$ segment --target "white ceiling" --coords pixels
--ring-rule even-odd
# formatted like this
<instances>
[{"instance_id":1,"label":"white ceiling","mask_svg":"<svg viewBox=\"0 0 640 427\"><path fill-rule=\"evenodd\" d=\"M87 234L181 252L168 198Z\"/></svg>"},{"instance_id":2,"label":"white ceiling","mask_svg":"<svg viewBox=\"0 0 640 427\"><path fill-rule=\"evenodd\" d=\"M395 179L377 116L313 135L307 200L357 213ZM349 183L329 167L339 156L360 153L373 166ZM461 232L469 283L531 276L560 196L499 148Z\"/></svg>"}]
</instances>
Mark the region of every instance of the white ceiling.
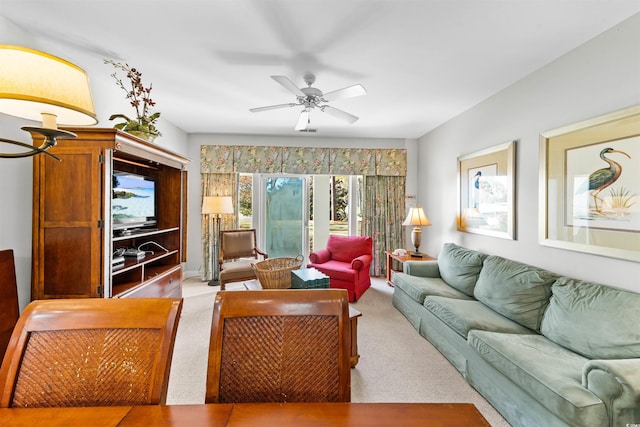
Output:
<instances>
[{"instance_id":1,"label":"white ceiling","mask_svg":"<svg viewBox=\"0 0 640 427\"><path fill-rule=\"evenodd\" d=\"M0 0L0 14L36 38L39 48L46 49L87 69L93 83L109 80L114 68L103 63L103 58L124 61L143 72L143 84L153 83L152 95L163 118L189 133L230 133L276 135L293 135L299 107L251 113L250 108L296 101L294 96L268 77L283 74L303 88L302 76L308 71L317 75L316 87L327 92L360 82L368 90L367 96L338 100L330 104L361 118L352 126L318 111L311 117L319 136L346 137L416 138L636 13L640 12L640 0L175 0ZM127 114L124 93L113 84L114 95L123 97L123 111L108 112ZM105 94L94 90L94 98Z\"/></svg>"}]
</instances>

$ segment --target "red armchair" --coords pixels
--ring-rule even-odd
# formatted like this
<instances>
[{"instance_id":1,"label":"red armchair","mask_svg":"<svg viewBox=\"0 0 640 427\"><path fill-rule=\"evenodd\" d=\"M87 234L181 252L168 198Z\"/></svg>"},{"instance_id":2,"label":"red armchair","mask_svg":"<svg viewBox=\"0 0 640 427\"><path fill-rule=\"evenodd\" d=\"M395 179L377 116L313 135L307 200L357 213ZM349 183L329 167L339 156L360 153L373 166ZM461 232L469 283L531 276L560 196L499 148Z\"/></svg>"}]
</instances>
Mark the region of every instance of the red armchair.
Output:
<instances>
[{"instance_id":1,"label":"red armchair","mask_svg":"<svg viewBox=\"0 0 640 427\"><path fill-rule=\"evenodd\" d=\"M330 288L339 288L348 290L349 302L355 302L371 285L369 270L372 259L372 238L364 236L351 236L329 235L326 249L319 250L309 254L310 262L307 267L313 267L330 277Z\"/></svg>"}]
</instances>

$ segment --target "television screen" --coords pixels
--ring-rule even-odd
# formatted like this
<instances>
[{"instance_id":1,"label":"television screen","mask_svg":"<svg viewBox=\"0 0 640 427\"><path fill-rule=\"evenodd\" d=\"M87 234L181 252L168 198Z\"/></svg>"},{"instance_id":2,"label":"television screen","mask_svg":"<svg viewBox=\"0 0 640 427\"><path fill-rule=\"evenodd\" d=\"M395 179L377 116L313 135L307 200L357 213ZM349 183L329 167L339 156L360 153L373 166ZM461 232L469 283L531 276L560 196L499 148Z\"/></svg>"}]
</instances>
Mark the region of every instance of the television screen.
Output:
<instances>
[{"instance_id":1,"label":"television screen","mask_svg":"<svg viewBox=\"0 0 640 427\"><path fill-rule=\"evenodd\" d=\"M149 177L126 172L114 171L113 179L112 217L114 229L131 228L155 225L156 221L155 181Z\"/></svg>"}]
</instances>

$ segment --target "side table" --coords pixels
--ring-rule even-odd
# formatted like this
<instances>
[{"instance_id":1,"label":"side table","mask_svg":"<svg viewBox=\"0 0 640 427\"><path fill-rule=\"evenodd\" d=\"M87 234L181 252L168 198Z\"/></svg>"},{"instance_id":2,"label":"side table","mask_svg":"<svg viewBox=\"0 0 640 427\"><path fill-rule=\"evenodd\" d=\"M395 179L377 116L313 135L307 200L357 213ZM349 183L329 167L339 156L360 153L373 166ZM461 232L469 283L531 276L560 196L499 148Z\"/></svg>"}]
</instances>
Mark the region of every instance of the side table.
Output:
<instances>
[{"instance_id":1,"label":"side table","mask_svg":"<svg viewBox=\"0 0 640 427\"><path fill-rule=\"evenodd\" d=\"M423 261L436 260L436 258L423 253L421 257L416 257L409 255L403 256L399 255L395 255L392 251L385 251L386 257L386 276L387 282L390 286L394 286L393 277L393 272L402 272L402 267L404 262L409 261ZM393 269L394 265L395 260L399 265L399 269ZM412 250L407 250L408 255Z\"/></svg>"}]
</instances>

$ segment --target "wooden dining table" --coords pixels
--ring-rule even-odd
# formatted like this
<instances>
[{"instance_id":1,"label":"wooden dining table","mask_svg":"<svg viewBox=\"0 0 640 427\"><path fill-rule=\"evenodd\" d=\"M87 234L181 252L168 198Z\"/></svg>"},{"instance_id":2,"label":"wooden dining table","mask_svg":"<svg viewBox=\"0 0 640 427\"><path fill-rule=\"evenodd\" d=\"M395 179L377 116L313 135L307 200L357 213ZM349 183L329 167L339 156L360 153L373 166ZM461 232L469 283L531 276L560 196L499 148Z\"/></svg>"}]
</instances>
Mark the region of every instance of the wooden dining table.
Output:
<instances>
[{"instance_id":1,"label":"wooden dining table","mask_svg":"<svg viewBox=\"0 0 640 427\"><path fill-rule=\"evenodd\" d=\"M7 427L40 426L59 427L66 426L118 427L209 426L253 426L257 427L272 426L284 427L347 426L400 426L407 427L427 425L431 427L458 426L491 426L475 406L469 403L238 403L228 404L164 405L60 408L0 408L0 424Z\"/></svg>"}]
</instances>

